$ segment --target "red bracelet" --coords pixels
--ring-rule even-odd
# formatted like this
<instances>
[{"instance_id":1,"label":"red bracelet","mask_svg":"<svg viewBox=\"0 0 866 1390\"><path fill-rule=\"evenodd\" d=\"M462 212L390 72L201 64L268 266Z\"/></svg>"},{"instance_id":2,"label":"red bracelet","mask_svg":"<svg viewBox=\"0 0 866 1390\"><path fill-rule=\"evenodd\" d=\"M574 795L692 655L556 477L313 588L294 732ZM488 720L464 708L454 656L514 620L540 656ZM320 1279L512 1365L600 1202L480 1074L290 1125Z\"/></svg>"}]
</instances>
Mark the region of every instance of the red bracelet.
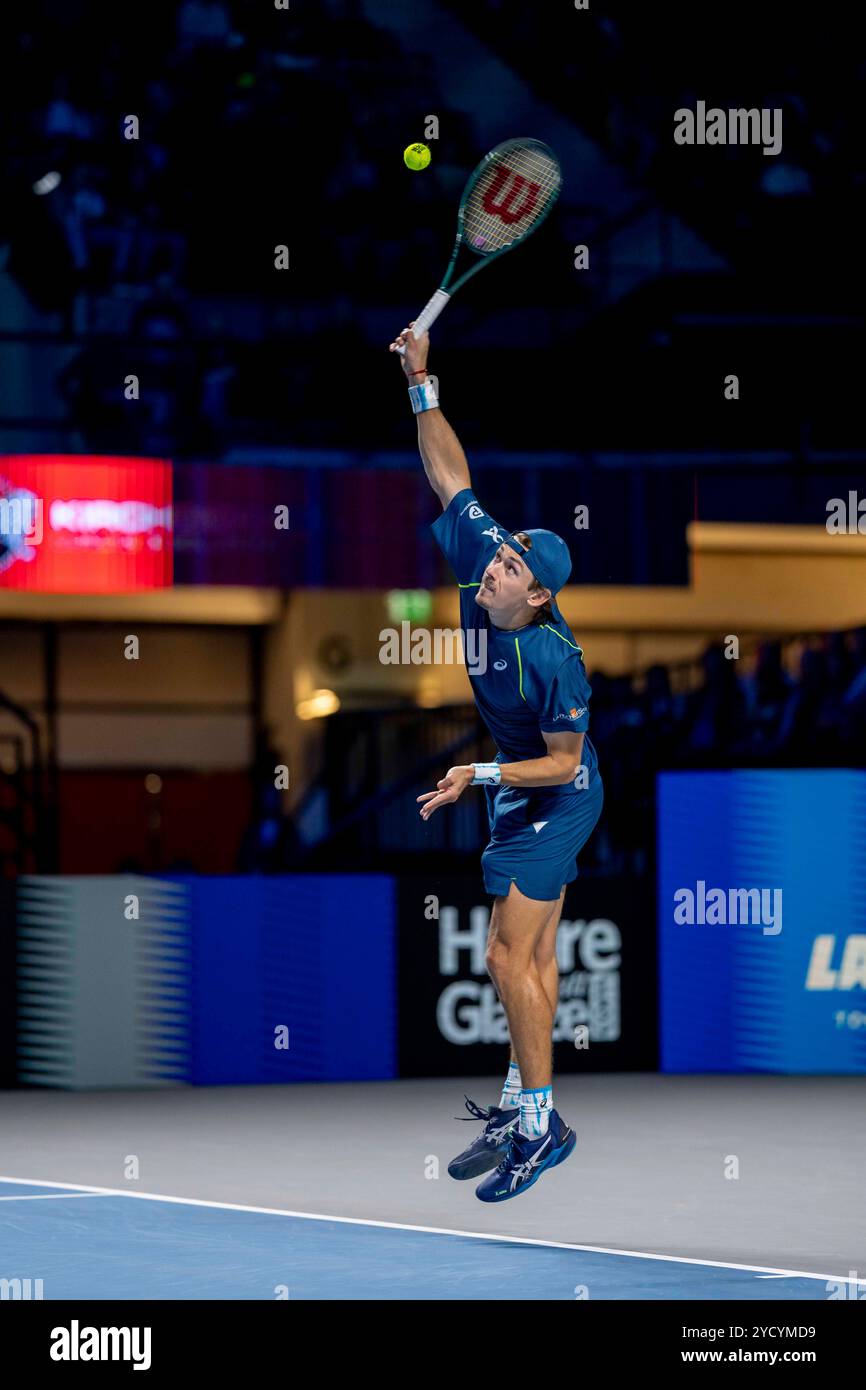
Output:
<instances>
[{"instance_id":1,"label":"red bracelet","mask_svg":"<svg viewBox=\"0 0 866 1390\"><path fill-rule=\"evenodd\" d=\"M406 373L410 375L421 374L426 373L427 369L418 369L414 371Z\"/></svg>"}]
</instances>

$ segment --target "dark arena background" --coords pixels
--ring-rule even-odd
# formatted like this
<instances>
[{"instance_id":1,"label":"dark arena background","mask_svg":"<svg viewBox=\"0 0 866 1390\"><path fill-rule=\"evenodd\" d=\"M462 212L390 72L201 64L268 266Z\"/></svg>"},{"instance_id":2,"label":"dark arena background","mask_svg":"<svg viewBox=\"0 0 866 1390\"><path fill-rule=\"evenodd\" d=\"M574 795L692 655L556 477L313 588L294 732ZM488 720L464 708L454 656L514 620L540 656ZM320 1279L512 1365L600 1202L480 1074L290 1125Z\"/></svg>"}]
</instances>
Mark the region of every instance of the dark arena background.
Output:
<instances>
[{"instance_id":1,"label":"dark arena background","mask_svg":"<svg viewBox=\"0 0 866 1390\"><path fill-rule=\"evenodd\" d=\"M660 1369L713 1346L727 1359L829 1362L845 1313L826 1337L813 1305L866 1299L866 438L863 431L864 55L858 7L494 0L186 0L178 5L32 0L0 12L0 1088L0 1290L25 1355L47 1360L26 1302L59 1302L78 1322L139 1323L176 1304L206 1325L205 1300L231 1304L303 1300L577 1301L581 1345L614 1335L616 1303L672 1305L656 1336ZM544 141L562 164L562 194L538 232L460 290L431 330L430 366L483 507L509 528L546 527L566 539L573 570L557 601L584 656L605 806L566 894L558 935L553 1100L578 1137L573 1158L519 1201L488 1206L447 1165L482 1129L455 1121L468 1098L495 1107L508 1063L508 1022L485 958L491 908L480 861L490 833L483 787L423 821L416 801L453 767L494 758L458 642L458 587L429 527L442 512L423 471L405 380L390 344L441 283L465 181L488 150L517 135ZM431 153L423 170L403 162L416 141Z\"/></svg>"}]
</instances>

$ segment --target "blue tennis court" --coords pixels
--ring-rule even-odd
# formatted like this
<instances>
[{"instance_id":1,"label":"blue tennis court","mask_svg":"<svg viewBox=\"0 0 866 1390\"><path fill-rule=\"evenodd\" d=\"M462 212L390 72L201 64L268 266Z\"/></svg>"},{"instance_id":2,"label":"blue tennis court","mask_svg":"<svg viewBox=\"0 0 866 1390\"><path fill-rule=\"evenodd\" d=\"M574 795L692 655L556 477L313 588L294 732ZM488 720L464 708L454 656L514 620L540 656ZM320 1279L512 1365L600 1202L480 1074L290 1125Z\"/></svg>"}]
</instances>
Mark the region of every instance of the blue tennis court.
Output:
<instances>
[{"instance_id":1,"label":"blue tennis court","mask_svg":"<svg viewBox=\"0 0 866 1390\"><path fill-rule=\"evenodd\" d=\"M583 1299L669 1299L826 1301L828 1273L768 1270L490 1235L420 1228L158 1196L44 1184L0 1178L0 1246L3 1278L40 1281L43 1299L167 1299L499 1300L513 1297L517 1286L523 1299L551 1301Z\"/></svg>"}]
</instances>

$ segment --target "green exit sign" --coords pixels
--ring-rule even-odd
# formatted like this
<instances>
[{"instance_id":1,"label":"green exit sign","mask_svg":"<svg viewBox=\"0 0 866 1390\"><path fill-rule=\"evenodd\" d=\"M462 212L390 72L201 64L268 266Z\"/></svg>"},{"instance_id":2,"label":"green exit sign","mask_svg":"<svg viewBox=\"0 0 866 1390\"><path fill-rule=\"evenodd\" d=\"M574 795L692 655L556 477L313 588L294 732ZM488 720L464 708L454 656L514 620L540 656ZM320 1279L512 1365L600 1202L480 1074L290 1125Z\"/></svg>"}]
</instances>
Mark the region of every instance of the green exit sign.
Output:
<instances>
[{"instance_id":1,"label":"green exit sign","mask_svg":"<svg viewBox=\"0 0 866 1390\"><path fill-rule=\"evenodd\" d=\"M431 616L433 607L432 595L430 590L392 590L386 594L386 603L389 619L396 623L404 621L421 624L426 623Z\"/></svg>"}]
</instances>

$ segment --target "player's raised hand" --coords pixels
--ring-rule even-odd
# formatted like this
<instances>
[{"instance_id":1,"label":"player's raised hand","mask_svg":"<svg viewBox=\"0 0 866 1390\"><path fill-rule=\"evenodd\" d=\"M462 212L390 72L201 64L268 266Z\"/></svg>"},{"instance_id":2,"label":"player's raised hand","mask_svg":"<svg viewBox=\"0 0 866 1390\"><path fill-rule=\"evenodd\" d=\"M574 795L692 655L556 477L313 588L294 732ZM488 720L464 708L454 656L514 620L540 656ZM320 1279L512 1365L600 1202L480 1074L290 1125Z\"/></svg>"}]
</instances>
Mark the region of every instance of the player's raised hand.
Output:
<instances>
[{"instance_id":1,"label":"player's raised hand","mask_svg":"<svg viewBox=\"0 0 866 1390\"><path fill-rule=\"evenodd\" d=\"M401 353L400 359L404 372L414 385L419 381L419 373L425 372L429 347L429 333L423 332L417 340L411 330L415 321L413 320L389 346L389 351Z\"/></svg>"},{"instance_id":2,"label":"player's raised hand","mask_svg":"<svg viewBox=\"0 0 866 1390\"><path fill-rule=\"evenodd\" d=\"M424 803L419 814L426 821L435 810L442 806L455 802L474 778L474 768L470 765L452 767L443 779L438 780L437 790L420 795L416 800Z\"/></svg>"}]
</instances>

